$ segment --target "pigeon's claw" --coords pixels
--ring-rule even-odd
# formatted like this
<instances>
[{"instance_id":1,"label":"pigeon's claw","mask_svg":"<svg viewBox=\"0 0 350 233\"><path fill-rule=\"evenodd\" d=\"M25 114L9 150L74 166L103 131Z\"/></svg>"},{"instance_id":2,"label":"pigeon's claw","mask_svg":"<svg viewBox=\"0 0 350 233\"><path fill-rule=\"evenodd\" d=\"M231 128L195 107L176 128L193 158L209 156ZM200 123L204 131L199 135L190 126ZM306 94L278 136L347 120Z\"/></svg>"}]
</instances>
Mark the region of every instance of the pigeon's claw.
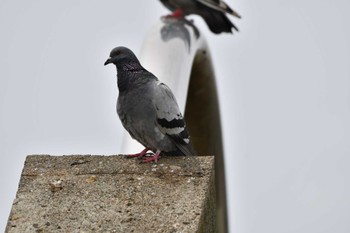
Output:
<instances>
[{"instance_id":1,"label":"pigeon's claw","mask_svg":"<svg viewBox=\"0 0 350 233\"><path fill-rule=\"evenodd\" d=\"M151 149L148 148L146 148L139 153L126 155L128 158L133 158L135 157L140 158L146 155L149 150Z\"/></svg>"},{"instance_id":2,"label":"pigeon's claw","mask_svg":"<svg viewBox=\"0 0 350 233\"><path fill-rule=\"evenodd\" d=\"M154 162L157 163L158 159L160 156L160 151L157 151L154 156L145 158L142 160L142 163Z\"/></svg>"},{"instance_id":3,"label":"pigeon's claw","mask_svg":"<svg viewBox=\"0 0 350 233\"><path fill-rule=\"evenodd\" d=\"M182 9L181 8L177 8L171 15L174 17L179 19L184 17L184 14Z\"/></svg>"},{"instance_id":4,"label":"pigeon's claw","mask_svg":"<svg viewBox=\"0 0 350 233\"><path fill-rule=\"evenodd\" d=\"M184 14L182 9L181 8L177 8L175 11L168 15L167 15L163 17L167 19L171 18L180 19L184 18Z\"/></svg>"}]
</instances>

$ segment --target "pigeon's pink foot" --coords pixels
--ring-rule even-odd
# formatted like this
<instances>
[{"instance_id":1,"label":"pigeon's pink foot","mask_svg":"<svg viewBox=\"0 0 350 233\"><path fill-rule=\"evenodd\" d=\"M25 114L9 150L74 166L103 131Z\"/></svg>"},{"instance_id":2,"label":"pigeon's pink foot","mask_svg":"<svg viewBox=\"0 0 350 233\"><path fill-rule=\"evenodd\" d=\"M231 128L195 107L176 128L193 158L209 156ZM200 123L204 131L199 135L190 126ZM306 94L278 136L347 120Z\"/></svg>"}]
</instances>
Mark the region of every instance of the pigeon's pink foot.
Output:
<instances>
[{"instance_id":1,"label":"pigeon's pink foot","mask_svg":"<svg viewBox=\"0 0 350 233\"><path fill-rule=\"evenodd\" d=\"M184 17L184 15L182 9L178 8L170 15L172 16L179 19Z\"/></svg>"},{"instance_id":2,"label":"pigeon's pink foot","mask_svg":"<svg viewBox=\"0 0 350 233\"><path fill-rule=\"evenodd\" d=\"M178 8L173 12L171 13L173 14L166 15L165 18L171 18L182 19L184 16L182 9Z\"/></svg>"},{"instance_id":3,"label":"pigeon's pink foot","mask_svg":"<svg viewBox=\"0 0 350 233\"><path fill-rule=\"evenodd\" d=\"M155 156L144 158L142 161L142 163L154 162L157 163L158 159L160 156L160 152L157 151L154 155Z\"/></svg>"},{"instance_id":4,"label":"pigeon's pink foot","mask_svg":"<svg viewBox=\"0 0 350 233\"><path fill-rule=\"evenodd\" d=\"M128 158L134 158L135 157L140 158L146 155L147 153L147 151L151 150L149 148L145 148L145 149L140 152L141 153L131 154L127 155Z\"/></svg>"}]
</instances>

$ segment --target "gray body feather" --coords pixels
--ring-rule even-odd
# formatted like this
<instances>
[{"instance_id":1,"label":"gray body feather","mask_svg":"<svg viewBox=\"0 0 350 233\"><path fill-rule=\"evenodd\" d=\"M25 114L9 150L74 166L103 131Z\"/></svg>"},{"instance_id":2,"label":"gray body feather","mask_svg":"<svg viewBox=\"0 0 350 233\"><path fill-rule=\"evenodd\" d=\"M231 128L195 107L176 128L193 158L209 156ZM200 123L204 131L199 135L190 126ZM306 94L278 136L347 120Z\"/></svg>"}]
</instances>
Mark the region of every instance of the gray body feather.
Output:
<instances>
[{"instance_id":1,"label":"gray body feather","mask_svg":"<svg viewBox=\"0 0 350 233\"><path fill-rule=\"evenodd\" d=\"M132 137L154 152L159 151L163 154L170 155L195 155L184 120L174 96L170 89L164 84L159 81L154 75L143 68L131 50L123 47L119 47L111 51L110 63L116 64L118 81L119 93L117 104L117 112L124 127Z\"/></svg>"}]
</instances>

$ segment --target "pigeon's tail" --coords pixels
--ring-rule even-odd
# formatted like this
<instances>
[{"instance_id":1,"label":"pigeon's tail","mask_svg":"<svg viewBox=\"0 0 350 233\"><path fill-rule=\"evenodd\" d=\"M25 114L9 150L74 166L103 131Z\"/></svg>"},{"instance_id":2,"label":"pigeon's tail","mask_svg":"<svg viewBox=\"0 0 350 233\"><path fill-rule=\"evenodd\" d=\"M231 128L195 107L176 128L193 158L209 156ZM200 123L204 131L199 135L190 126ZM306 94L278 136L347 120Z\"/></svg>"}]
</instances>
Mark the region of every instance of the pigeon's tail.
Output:
<instances>
[{"instance_id":1,"label":"pigeon's tail","mask_svg":"<svg viewBox=\"0 0 350 233\"><path fill-rule=\"evenodd\" d=\"M191 142L187 144L178 144L176 145L183 154L187 156L192 156L197 155L197 154Z\"/></svg>"},{"instance_id":2,"label":"pigeon's tail","mask_svg":"<svg viewBox=\"0 0 350 233\"><path fill-rule=\"evenodd\" d=\"M196 156L197 154L191 143L187 144L178 144L175 146L179 149L172 151L165 152L163 150L162 153L163 154L167 156Z\"/></svg>"},{"instance_id":3,"label":"pigeon's tail","mask_svg":"<svg viewBox=\"0 0 350 233\"><path fill-rule=\"evenodd\" d=\"M207 12L203 12L202 16L207 24L209 28L213 33L218 34L223 32L232 33L232 28L233 28L237 31L239 31L237 27L232 23L224 13L216 11L205 11Z\"/></svg>"}]
</instances>

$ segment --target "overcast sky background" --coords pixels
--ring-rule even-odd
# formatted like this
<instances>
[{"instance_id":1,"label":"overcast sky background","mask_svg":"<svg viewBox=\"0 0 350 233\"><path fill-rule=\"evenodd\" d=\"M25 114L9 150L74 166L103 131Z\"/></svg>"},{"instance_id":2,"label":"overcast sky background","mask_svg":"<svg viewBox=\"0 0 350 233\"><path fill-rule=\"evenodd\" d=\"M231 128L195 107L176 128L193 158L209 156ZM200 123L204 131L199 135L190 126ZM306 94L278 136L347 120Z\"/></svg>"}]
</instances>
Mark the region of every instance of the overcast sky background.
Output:
<instances>
[{"instance_id":1,"label":"overcast sky background","mask_svg":"<svg viewBox=\"0 0 350 233\"><path fill-rule=\"evenodd\" d=\"M244 17L240 20L231 18L241 31L234 35L212 35L200 18L192 17L208 41L216 72L224 134L231 231L241 233L350 232L350 54L350 2L346 0L247 0L227 0L228 4ZM0 231L4 230L17 187L26 154L118 154L123 130L115 112L117 92L115 74L102 65L113 47L124 45L138 53L145 35L167 10L156 0L142 1L136 0L120 1L116 0L92 1L0 0L0 227Z\"/></svg>"}]
</instances>

